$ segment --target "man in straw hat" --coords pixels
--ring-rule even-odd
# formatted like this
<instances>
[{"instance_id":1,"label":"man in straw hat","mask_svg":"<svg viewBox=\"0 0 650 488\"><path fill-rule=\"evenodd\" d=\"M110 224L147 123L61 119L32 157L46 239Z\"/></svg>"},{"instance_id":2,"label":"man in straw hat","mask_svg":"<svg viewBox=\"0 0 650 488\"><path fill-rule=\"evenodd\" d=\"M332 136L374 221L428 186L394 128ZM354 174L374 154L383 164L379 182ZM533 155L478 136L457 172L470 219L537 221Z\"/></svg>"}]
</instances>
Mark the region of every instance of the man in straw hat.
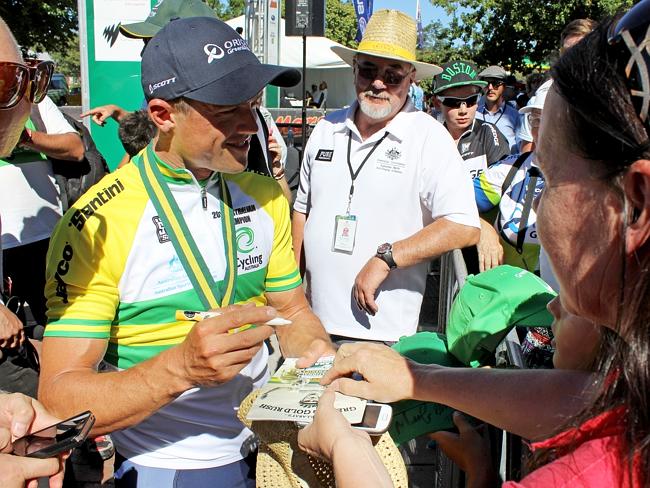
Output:
<instances>
[{"instance_id":1,"label":"man in straw hat","mask_svg":"<svg viewBox=\"0 0 650 488\"><path fill-rule=\"evenodd\" d=\"M314 310L335 340L359 339L391 342L416 331L426 278L427 262L449 250L476 244L479 236L479 222L470 179L452 138L442 125L426 114L416 110L407 95L412 80L431 77L442 71L438 66L415 61L416 25L412 18L397 10L380 10L372 16L358 50L341 47L331 48L353 68L357 98L350 108L330 114L316 126L307 144L293 220L294 250L299 261L304 257L308 292Z\"/></svg>"},{"instance_id":2,"label":"man in straw hat","mask_svg":"<svg viewBox=\"0 0 650 488\"><path fill-rule=\"evenodd\" d=\"M66 212L52 239L47 270L48 323L43 344L39 394L44 403L63 418L89 408L96 415L95 433L112 432L117 452L116 473L118 487L254 487L254 475L250 470L255 441L236 416L236 407L252 389L263 385L268 377L266 340L275 330L265 323L278 314L294 323L276 330L284 355L302 357L301 366L311 364L322 355L333 352L328 336L306 301L292 251L288 202L271 178L244 172L252 138L258 131L253 103L267 84L294 86L301 77L296 69L262 64L236 32L220 20L206 16L172 20L149 42L142 56L142 84L151 118L159 135L131 163L105 177ZM201 317L200 313L217 308L216 317ZM250 329L246 324L264 324Z\"/></svg>"}]
</instances>

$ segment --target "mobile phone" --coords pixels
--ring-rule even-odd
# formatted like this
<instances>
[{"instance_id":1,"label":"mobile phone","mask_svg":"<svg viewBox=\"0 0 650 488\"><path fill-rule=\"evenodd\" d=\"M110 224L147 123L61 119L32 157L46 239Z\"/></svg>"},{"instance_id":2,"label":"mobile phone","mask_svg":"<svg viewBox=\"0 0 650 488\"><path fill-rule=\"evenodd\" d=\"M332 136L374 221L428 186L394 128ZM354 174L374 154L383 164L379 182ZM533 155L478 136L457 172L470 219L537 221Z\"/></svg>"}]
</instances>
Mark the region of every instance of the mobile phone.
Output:
<instances>
[{"instance_id":1,"label":"mobile phone","mask_svg":"<svg viewBox=\"0 0 650 488\"><path fill-rule=\"evenodd\" d=\"M352 427L362 430L372 435L380 435L386 432L390 426L392 418L392 405L375 403L367 402L361 422L356 424L351 424ZM305 422L295 422L300 427L304 427L309 424Z\"/></svg>"},{"instance_id":2,"label":"mobile phone","mask_svg":"<svg viewBox=\"0 0 650 488\"><path fill-rule=\"evenodd\" d=\"M391 405L378 403L372 403L368 402L366 405L361 423L356 424L352 424L353 427L366 432L372 435L380 435L387 431L390 426L392 418L392 409Z\"/></svg>"},{"instance_id":3,"label":"mobile phone","mask_svg":"<svg viewBox=\"0 0 650 488\"><path fill-rule=\"evenodd\" d=\"M85 441L95 421L95 417L89 410L68 419L18 439L13 442L13 454L20 456L39 458L49 458L79 446Z\"/></svg>"}]
</instances>

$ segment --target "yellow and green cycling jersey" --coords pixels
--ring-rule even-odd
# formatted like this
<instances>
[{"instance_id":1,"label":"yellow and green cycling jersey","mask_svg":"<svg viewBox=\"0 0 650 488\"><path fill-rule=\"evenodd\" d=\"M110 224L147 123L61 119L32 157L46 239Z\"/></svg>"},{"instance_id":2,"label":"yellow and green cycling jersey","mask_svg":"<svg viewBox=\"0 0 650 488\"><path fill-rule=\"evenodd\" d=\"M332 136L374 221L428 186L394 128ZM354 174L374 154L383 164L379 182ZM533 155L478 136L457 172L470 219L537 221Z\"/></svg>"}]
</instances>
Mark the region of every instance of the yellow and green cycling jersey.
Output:
<instances>
[{"instance_id":1,"label":"yellow and green cycling jersey","mask_svg":"<svg viewBox=\"0 0 650 488\"><path fill-rule=\"evenodd\" d=\"M108 339L105 361L118 368L131 367L183 341L193 323L175 320L175 310L205 309L148 195L139 171L144 155L144 151L123 168L107 176L90 190L66 213L53 234L48 255L46 294L48 309L47 337L74 337ZM292 250L288 204L276 182L270 178L250 173L224 175L232 200L237 270L233 303L266 304L265 293L289 290L300 285L301 281ZM227 263L220 211L219 173L199 183L188 170L171 168L154 156L213 280L216 294L224 279Z\"/></svg>"}]
</instances>

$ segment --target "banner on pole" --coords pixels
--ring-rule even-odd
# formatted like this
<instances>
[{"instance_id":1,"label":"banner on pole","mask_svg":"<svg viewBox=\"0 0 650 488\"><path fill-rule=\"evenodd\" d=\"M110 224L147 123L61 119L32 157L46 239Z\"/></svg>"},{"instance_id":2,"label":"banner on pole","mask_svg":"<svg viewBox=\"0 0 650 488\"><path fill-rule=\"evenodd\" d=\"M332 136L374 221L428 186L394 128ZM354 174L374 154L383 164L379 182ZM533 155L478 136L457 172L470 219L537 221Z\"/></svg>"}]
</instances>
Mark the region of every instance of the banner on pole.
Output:
<instances>
[{"instance_id":1,"label":"banner on pole","mask_svg":"<svg viewBox=\"0 0 650 488\"><path fill-rule=\"evenodd\" d=\"M421 2L417 0L416 11L417 35L417 49L423 49L424 45L424 37L421 12L420 3Z\"/></svg>"},{"instance_id":2,"label":"banner on pole","mask_svg":"<svg viewBox=\"0 0 650 488\"><path fill-rule=\"evenodd\" d=\"M357 42L360 42L365 31L367 23L372 15L373 7L373 0L354 0L354 3L358 26L357 34L356 38Z\"/></svg>"}]
</instances>

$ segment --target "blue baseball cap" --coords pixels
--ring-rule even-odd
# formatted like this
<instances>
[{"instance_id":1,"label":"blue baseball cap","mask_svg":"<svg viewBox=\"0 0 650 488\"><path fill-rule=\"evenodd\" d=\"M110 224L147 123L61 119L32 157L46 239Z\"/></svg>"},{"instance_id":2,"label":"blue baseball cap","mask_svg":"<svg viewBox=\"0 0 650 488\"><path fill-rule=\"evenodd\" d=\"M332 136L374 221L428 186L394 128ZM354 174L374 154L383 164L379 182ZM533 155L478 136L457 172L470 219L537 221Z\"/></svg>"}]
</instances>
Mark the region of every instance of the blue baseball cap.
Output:
<instances>
[{"instance_id":1,"label":"blue baseball cap","mask_svg":"<svg viewBox=\"0 0 650 488\"><path fill-rule=\"evenodd\" d=\"M250 50L245 40L233 29L222 21L212 17L192 17L172 20L154 36L143 51L141 67L141 81L146 100L156 98L170 100L182 97L214 105L236 105L252 98L268 84L284 87L294 86L301 80L298 69L261 63Z\"/></svg>"}]
</instances>

